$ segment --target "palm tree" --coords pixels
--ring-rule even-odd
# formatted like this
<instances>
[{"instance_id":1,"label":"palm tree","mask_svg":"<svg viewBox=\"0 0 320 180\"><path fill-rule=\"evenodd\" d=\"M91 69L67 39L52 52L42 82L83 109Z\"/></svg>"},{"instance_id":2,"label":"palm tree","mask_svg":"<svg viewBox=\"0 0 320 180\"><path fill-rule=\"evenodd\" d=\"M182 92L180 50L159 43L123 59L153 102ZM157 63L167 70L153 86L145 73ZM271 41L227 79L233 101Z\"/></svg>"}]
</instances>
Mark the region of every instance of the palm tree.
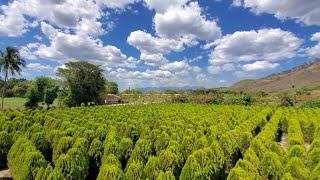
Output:
<instances>
[{"instance_id":1,"label":"palm tree","mask_svg":"<svg viewBox=\"0 0 320 180\"><path fill-rule=\"evenodd\" d=\"M4 99L6 87L6 82L8 78L8 75L10 72L13 77L16 73L20 74L22 70L22 67L25 67L26 64L24 60L22 59L21 59L19 51L16 48L12 47L7 47L6 50L6 52L2 52L0 49L0 72L2 71L4 74L4 80L2 92L2 111L4 108Z\"/></svg>"}]
</instances>

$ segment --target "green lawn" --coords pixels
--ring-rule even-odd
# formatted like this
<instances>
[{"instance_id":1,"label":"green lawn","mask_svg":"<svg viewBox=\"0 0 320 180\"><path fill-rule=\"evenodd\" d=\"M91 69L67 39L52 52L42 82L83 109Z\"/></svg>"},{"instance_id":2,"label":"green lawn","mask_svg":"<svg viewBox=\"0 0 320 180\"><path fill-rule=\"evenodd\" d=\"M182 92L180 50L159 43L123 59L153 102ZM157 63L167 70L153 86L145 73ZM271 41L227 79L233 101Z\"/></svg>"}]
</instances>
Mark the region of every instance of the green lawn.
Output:
<instances>
[{"instance_id":1,"label":"green lawn","mask_svg":"<svg viewBox=\"0 0 320 180\"><path fill-rule=\"evenodd\" d=\"M11 98L5 98L4 101L4 108L7 109L24 109L24 105L26 101L26 98L13 97ZM0 105L1 103L3 101L0 101Z\"/></svg>"}]
</instances>

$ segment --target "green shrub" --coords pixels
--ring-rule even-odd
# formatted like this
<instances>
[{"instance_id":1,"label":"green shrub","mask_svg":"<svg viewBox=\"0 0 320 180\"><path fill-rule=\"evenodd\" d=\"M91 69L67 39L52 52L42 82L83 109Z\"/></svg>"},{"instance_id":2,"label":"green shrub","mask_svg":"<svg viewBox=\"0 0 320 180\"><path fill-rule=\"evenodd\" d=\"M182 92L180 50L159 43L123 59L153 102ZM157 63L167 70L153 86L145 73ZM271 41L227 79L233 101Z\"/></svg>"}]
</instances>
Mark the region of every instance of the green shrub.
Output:
<instances>
[{"instance_id":1,"label":"green shrub","mask_svg":"<svg viewBox=\"0 0 320 180\"><path fill-rule=\"evenodd\" d=\"M191 154L188 158L182 170L180 175L180 179L184 180L185 179L211 179L218 175L219 175L221 169L224 163L224 157L222 153L217 153L213 151L209 148L205 148L205 149L198 150Z\"/></svg>"},{"instance_id":2,"label":"green shrub","mask_svg":"<svg viewBox=\"0 0 320 180\"><path fill-rule=\"evenodd\" d=\"M103 165L100 169L100 171L98 175L97 180L124 180L126 179L124 174L122 170L118 166L114 165L106 164L107 165Z\"/></svg>"},{"instance_id":3,"label":"green shrub","mask_svg":"<svg viewBox=\"0 0 320 180\"><path fill-rule=\"evenodd\" d=\"M164 172L166 173L162 172L160 173L156 180L175 180L176 179L172 171L169 170L169 171Z\"/></svg>"},{"instance_id":4,"label":"green shrub","mask_svg":"<svg viewBox=\"0 0 320 180\"><path fill-rule=\"evenodd\" d=\"M125 176L127 180L138 180L142 179L143 168L143 164L142 163L138 161L139 162L133 162L127 166L125 173Z\"/></svg>"},{"instance_id":5,"label":"green shrub","mask_svg":"<svg viewBox=\"0 0 320 180\"><path fill-rule=\"evenodd\" d=\"M45 168L47 165L46 161L43 155L36 148L31 142L32 141L22 138L20 138L14 143L9 152L8 157L8 165L11 172L15 179L19 180L30 179L35 179L36 176L38 172L41 168Z\"/></svg>"},{"instance_id":6,"label":"green shrub","mask_svg":"<svg viewBox=\"0 0 320 180\"><path fill-rule=\"evenodd\" d=\"M149 178L148 179L152 180L156 179L159 175L160 171L160 163L159 158L154 156L150 156L147 163L146 164L143 170L143 178L145 179Z\"/></svg>"},{"instance_id":7,"label":"green shrub","mask_svg":"<svg viewBox=\"0 0 320 180\"><path fill-rule=\"evenodd\" d=\"M310 171L309 171L301 160L301 159L297 157L293 157L287 164L285 168L284 172L289 172L292 176L293 178L301 180L305 180L309 179L310 173Z\"/></svg>"},{"instance_id":8,"label":"green shrub","mask_svg":"<svg viewBox=\"0 0 320 180\"><path fill-rule=\"evenodd\" d=\"M13 141L12 137L5 131L1 131L0 134L0 168L3 168L7 166L7 156L10 149L14 142Z\"/></svg>"},{"instance_id":9,"label":"green shrub","mask_svg":"<svg viewBox=\"0 0 320 180\"><path fill-rule=\"evenodd\" d=\"M276 153L272 152L267 152L262 159L260 165L261 173L263 178L266 179L279 179L282 177L284 169L281 162L279 157Z\"/></svg>"},{"instance_id":10,"label":"green shrub","mask_svg":"<svg viewBox=\"0 0 320 180\"><path fill-rule=\"evenodd\" d=\"M59 139L58 144L55 146L53 146L53 160L54 162L58 159L61 154L63 154L67 153L67 152L72 146L74 142L74 138L70 137L61 137L63 138Z\"/></svg>"}]
</instances>

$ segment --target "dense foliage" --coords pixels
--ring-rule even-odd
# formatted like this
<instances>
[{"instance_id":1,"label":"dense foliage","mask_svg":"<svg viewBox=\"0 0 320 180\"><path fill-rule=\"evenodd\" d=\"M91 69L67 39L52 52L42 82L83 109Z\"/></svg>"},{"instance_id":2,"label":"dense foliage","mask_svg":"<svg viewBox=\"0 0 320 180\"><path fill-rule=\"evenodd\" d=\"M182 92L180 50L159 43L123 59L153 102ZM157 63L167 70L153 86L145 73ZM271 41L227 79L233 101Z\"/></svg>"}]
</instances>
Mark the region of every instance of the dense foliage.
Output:
<instances>
[{"instance_id":1,"label":"dense foliage","mask_svg":"<svg viewBox=\"0 0 320 180\"><path fill-rule=\"evenodd\" d=\"M99 66L89 63L85 61L80 61L78 62L71 62L65 63L66 68L58 68L57 75L65 80L64 85L66 86L62 86L63 93L62 100L66 106L70 107L75 106L80 106L83 102L83 104L88 105L89 103L93 103L98 104L101 100L101 96L105 90L105 85L106 81L103 74L103 70Z\"/></svg>"},{"instance_id":2,"label":"dense foliage","mask_svg":"<svg viewBox=\"0 0 320 180\"><path fill-rule=\"evenodd\" d=\"M320 179L320 110L311 108L298 109L290 107L277 108L253 106L240 106L162 103L162 104L124 106L110 107L87 107L44 110L10 111L0 112L0 162L7 162L15 179L147 179L151 180L162 179L254 179ZM278 143L282 136L288 136L288 146L282 146ZM7 164L3 163L0 166L4 167ZM310 149L306 144L311 144Z\"/></svg>"}]
</instances>

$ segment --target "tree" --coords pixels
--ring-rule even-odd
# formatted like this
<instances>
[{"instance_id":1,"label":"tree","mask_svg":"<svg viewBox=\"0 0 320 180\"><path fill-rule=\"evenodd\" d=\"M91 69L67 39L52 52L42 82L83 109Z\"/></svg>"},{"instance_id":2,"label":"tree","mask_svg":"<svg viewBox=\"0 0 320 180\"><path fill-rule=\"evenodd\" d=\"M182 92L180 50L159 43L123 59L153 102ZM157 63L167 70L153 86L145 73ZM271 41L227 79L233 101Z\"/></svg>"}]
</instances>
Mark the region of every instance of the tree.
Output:
<instances>
[{"instance_id":1,"label":"tree","mask_svg":"<svg viewBox=\"0 0 320 180\"><path fill-rule=\"evenodd\" d=\"M21 59L19 51L16 48L12 47L7 47L5 52L0 51L0 56L1 54L0 61L0 72L1 70L4 74L4 80L2 92L2 111L4 108L4 99L6 87L6 82L8 78L9 72L13 77L16 73L20 74L22 70L22 67L25 67L25 61L22 59Z\"/></svg>"},{"instance_id":2,"label":"tree","mask_svg":"<svg viewBox=\"0 0 320 180\"><path fill-rule=\"evenodd\" d=\"M25 105L27 108L34 109L38 106L38 102L43 102L47 104L48 108L50 108L49 107L57 97L58 89L59 91L59 85L58 87L59 82L48 77L42 76L40 77L39 77L33 82L32 86L28 91L26 95L26 96L28 99L28 100Z\"/></svg>"},{"instance_id":3,"label":"tree","mask_svg":"<svg viewBox=\"0 0 320 180\"><path fill-rule=\"evenodd\" d=\"M101 94L105 91L105 79L103 75L103 71L99 66L91 64L85 61L78 62L69 62L65 64L66 68L65 69L59 68L56 75L65 79L67 84L66 88L64 90L69 95L65 97L68 98L68 106L80 106L83 102L86 106L90 102L95 102L95 103L99 102Z\"/></svg>"},{"instance_id":4,"label":"tree","mask_svg":"<svg viewBox=\"0 0 320 180\"><path fill-rule=\"evenodd\" d=\"M106 85L106 92L109 93L114 94L118 94L118 90L119 92L118 88L118 84L115 82L107 82Z\"/></svg>"}]
</instances>

